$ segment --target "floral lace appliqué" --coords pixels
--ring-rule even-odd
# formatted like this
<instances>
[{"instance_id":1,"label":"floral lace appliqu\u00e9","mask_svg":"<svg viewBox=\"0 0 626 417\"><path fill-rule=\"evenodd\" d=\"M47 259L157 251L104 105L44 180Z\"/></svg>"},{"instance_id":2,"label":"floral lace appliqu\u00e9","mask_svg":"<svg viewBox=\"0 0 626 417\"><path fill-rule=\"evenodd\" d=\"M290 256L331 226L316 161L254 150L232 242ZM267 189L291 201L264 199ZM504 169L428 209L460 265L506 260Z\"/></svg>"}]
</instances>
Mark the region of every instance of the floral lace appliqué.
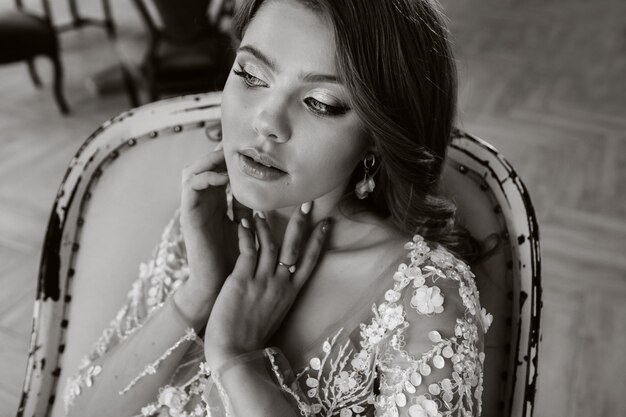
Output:
<instances>
[{"instance_id":1,"label":"floral lace appliqu\u00e9","mask_svg":"<svg viewBox=\"0 0 626 417\"><path fill-rule=\"evenodd\" d=\"M322 346L323 356L312 358L299 377L308 389L307 394L310 404L310 412L317 416L361 417L368 406L373 406L380 417L397 417L403 408L410 417L467 416L480 415L482 390L484 354L481 349L482 335L488 328L493 318L480 306L473 274L463 262L455 258L441 247L431 250L422 237L417 235L404 246L409 250L410 265L400 264L393 276L394 284L384 295L385 301L379 305L373 304L371 321L360 325L360 350L348 349L349 341L343 345L336 343L342 329L333 337L326 340ZM404 336L411 324L406 315L411 314L411 320L416 320L416 316L432 317L444 311L444 293L436 284L438 280L451 280L457 283L460 298L466 312L455 320L453 336L445 337L437 330L430 331L427 336L432 345L430 349L417 355L407 349ZM434 370L441 370L447 366L451 371L448 376L425 386L425 381ZM407 312L402 302L403 297L410 297ZM379 395L373 394L377 382Z\"/></svg>"},{"instance_id":2,"label":"floral lace appliqu\u00e9","mask_svg":"<svg viewBox=\"0 0 626 417\"><path fill-rule=\"evenodd\" d=\"M133 283L126 303L120 310L93 346L91 350L81 361L78 368L78 373L68 378L64 394L64 401L66 409L72 405L75 399L84 388L89 388L93 385L95 377L99 375L102 370L101 365L94 365L94 361L106 353L113 346L122 342L141 326L150 316L163 306L169 294L180 286L187 279L189 272L184 246L184 242L178 221L178 212L164 230L159 244L154 251L153 257L149 262L139 264L139 278Z\"/></svg>"}]
</instances>

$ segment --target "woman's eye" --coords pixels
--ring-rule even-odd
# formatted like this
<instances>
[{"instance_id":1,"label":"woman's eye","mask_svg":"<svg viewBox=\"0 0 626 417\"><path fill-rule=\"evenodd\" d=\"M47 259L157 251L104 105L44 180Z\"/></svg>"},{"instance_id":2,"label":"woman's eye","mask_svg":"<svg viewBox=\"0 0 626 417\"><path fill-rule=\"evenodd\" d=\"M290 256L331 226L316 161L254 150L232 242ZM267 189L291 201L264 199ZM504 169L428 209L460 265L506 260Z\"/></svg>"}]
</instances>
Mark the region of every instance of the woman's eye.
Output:
<instances>
[{"instance_id":1,"label":"woman's eye","mask_svg":"<svg viewBox=\"0 0 626 417\"><path fill-rule=\"evenodd\" d=\"M348 109L343 107L333 106L323 103L316 99L312 97L307 97L304 101L311 110L315 113L319 115L328 115L332 116L345 114Z\"/></svg>"},{"instance_id":2,"label":"woman's eye","mask_svg":"<svg viewBox=\"0 0 626 417\"><path fill-rule=\"evenodd\" d=\"M240 77L247 86L251 88L258 87L267 87L267 84L260 79L252 75L246 71L242 68L243 69L234 69L233 71L236 75Z\"/></svg>"}]
</instances>

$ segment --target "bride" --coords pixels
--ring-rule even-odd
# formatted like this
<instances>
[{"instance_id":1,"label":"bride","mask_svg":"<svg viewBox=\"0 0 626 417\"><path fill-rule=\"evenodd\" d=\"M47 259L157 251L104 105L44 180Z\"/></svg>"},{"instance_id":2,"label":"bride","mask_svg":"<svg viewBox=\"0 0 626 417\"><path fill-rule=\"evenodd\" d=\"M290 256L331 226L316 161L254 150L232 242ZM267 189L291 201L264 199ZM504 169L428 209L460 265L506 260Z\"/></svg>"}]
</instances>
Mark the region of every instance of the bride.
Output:
<instances>
[{"instance_id":1,"label":"bride","mask_svg":"<svg viewBox=\"0 0 626 417\"><path fill-rule=\"evenodd\" d=\"M143 265L125 304L86 357L76 375L68 379L65 389L66 412L72 416L430 416L479 416L481 407L484 334L493 318L481 307L473 275L466 264L485 254L480 244L454 222L454 205L436 193L455 114L456 72L441 14L434 0L246 0L240 4L233 24L239 42L236 58L222 95L222 143L183 171L181 205L164 231L153 258Z\"/></svg>"}]
</instances>

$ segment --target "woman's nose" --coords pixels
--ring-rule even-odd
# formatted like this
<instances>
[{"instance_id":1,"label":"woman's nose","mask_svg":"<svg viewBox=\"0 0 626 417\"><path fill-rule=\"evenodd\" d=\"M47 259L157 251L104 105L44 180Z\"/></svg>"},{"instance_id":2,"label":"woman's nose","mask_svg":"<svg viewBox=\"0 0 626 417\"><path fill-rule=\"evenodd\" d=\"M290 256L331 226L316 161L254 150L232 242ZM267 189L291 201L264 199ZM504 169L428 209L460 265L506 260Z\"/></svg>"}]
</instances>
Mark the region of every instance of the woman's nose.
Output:
<instances>
[{"instance_id":1,"label":"woman's nose","mask_svg":"<svg viewBox=\"0 0 626 417\"><path fill-rule=\"evenodd\" d=\"M291 136L291 127L289 119L287 100L283 100L275 98L269 98L261 103L257 110L256 116L253 121L253 127L259 136L271 139L279 143L283 143L289 140Z\"/></svg>"}]
</instances>

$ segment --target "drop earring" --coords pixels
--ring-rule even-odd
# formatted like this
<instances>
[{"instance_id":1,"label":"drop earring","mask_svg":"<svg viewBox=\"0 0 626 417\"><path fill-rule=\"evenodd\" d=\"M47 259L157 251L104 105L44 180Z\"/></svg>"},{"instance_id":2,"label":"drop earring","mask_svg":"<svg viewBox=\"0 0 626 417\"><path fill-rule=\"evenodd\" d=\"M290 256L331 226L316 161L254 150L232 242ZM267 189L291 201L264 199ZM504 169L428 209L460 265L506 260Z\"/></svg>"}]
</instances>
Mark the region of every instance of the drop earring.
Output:
<instances>
[{"instance_id":1,"label":"drop earring","mask_svg":"<svg viewBox=\"0 0 626 417\"><path fill-rule=\"evenodd\" d=\"M358 199L363 199L367 198L368 194L372 192L375 187L375 183L373 179L373 175L370 175L370 171L374 166L376 161L373 153L367 153L363 160L364 170L364 178L356 184L355 188L355 192Z\"/></svg>"}]
</instances>

